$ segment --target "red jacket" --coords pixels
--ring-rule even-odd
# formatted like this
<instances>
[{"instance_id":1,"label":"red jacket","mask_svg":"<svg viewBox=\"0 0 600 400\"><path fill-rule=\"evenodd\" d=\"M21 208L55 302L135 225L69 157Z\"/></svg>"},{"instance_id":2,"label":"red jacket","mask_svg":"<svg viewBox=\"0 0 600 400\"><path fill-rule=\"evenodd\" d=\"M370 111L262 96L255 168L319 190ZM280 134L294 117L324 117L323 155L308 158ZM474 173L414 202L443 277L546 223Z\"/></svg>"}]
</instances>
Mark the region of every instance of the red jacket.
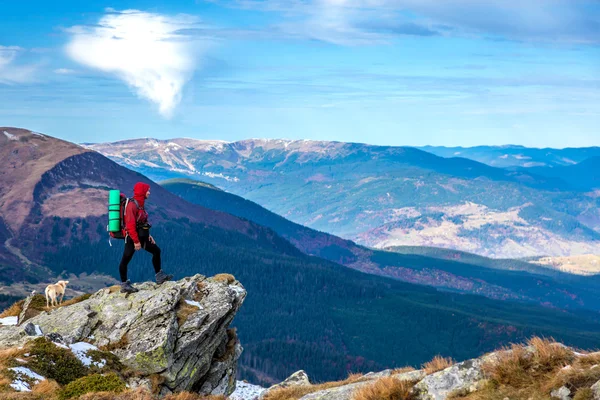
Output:
<instances>
[{"instance_id":1,"label":"red jacket","mask_svg":"<svg viewBox=\"0 0 600 400\"><path fill-rule=\"evenodd\" d=\"M131 237L134 243L139 243L139 239L137 229L138 224L142 224L148 222L148 215L144 208L146 195L151 186L142 182L137 182L134 187L134 199L138 202L140 209L133 201L129 201L125 211L125 226L126 234Z\"/></svg>"}]
</instances>

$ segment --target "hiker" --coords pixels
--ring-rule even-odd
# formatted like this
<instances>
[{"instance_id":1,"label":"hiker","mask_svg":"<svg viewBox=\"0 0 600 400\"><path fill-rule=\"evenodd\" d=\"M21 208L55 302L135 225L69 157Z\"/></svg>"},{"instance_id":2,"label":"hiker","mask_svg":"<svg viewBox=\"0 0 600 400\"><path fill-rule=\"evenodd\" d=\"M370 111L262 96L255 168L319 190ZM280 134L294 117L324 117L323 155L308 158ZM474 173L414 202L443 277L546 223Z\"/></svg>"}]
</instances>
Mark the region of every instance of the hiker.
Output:
<instances>
[{"instance_id":1,"label":"hiker","mask_svg":"<svg viewBox=\"0 0 600 400\"><path fill-rule=\"evenodd\" d=\"M152 254L152 262L155 272L156 281L159 285L172 279L174 275L168 275L163 272L161 268L161 251L154 239L150 234L150 225L148 222L148 215L144 208L145 202L150 194L150 186L144 182L139 182L134 185L134 195L133 199L129 200L125 208L125 244L123 256L119 268L121 283L121 293L134 293L140 291L132 286L131 281L127 279L127 267L135 252L143 248L147 251Z\"/></svg>"}]
</instances>

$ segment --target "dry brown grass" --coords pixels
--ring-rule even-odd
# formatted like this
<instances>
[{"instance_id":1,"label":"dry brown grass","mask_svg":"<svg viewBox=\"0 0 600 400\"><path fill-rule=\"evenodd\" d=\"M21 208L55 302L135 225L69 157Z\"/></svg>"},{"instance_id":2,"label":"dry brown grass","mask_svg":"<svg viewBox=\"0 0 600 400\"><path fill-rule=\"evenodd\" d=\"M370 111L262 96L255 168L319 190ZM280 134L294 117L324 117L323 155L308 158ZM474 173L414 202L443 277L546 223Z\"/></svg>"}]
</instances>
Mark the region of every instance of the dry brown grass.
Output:
<instances>
[{"instance_id":1,"label":"dry brown grass","mask_svg":"<svg viewBox=\"0 0 600 400\"><path fill-rule=\"evenodd\" d=\"M13 359L18 357L22 357L25 352L25 350L16 348L7 348L9 349L4 349L0 350L0 367L7 367L7 363Z\"/></svg>"},{"instance_id":2,"label":"dry brown grass","mask_svg":"<svg viewBox=\"0 0 600 400\"><path fill-rule=\"evenodd\" d=\"M586 388L578 391L573 398L573 400L594 400L594 395L592 389L588 388Z\"/></svg>"},{"instance_id":3,"label":"dry brown grass","mask_svg":"<svg viewBox=\"0 0 600 400\"><path fill-rule=\"evenodd\" d=\"M139 389L127 391L122 393L117 394L108 392L103 392L89 393L79 397L77 400L159 400L158 396L151 393L144 389L140 388ZM207 396L186 392L173 394L160 398L163 400L226 400L225 396Z\"/></svg>"},{"instance_id":4,"label":"dry brown grass","mask_svg":"<svg viewBox=\"0 0 600 400\"><path fill-rule=\"evenodd\" d=\"M528 341L528 345L532 347L533 351L528 350L522 346L518 345L514 345L499 355L498 360L484 365L484 370L489 377L500 384L510 386L516 388L523 388L533 386L538 386L543 381L547 380L560 369L569 364L574 360L574 355L572 351L560 345L556 344L551 340L534 337Z\"/></svg>"},{"instance_id":5,"label":"dry brown grass","mask_svg":"<svg viewBox=\"0 0 600 400\"><path fill-rule=\"evenodd\" d=\"M68 300L59 305L59 308L68 306L73 305L86 300L90 298L91 296L91 294L85 294Z\"/></svg>"},{"instance_id":6,"label":"dry brown grass","mask_svg":"<svg viewBox=\"0 0 600 400\"><path fill-rule=\"evenodd\" d=\"M124 348L129 345L129 340L127 334L125 334L116 342L110 343L104 346L99 347L99 350L104 351L113 351L115 350Z\"/></svg>"},{"instance_id":7,"label":"dry brown grass","mask_svg":"<svg viewBox=\"0 0 600 400\"><path fill-rule=\"evenodd\" d=\"M178 302L177 309L177 313L176 311L177 317L178 325L181 326L185 323L190 315L195 313L199 311L199 309L197 306L189 304L183 298Z\"/></svg>"},{"instance_id":8,"label":"dry brown grass","mask_svg":"<svg viewBox=\"0 0 600 400\"><path fill-rule=\"evenodd\" d=\"M598 361L600 361L600 354L595 353L588 356L577 357L569 367L561 369L544 384L544 390L549 391L564 386L577 393L591 387L595 383L600 380L600 367Z\"/></svg>"},{"instance_id":9,"label":"dry brown grass","mask_svg":"<svg viewBox=\"0 0 600 400\"><path fill-rule=\"evenodd\" d=\"M582 400L586 399L586 389L600 379L600 368L589 369L591 363L598 359L598 355L592 355L587 359L583 357L577 359L571 350L550 340L535 337L528 341L529 348L519 345L513 345L499 354L496 360L492 360L483 365L483 369L489 381L483 388L472 394L454 394L451 399L486 400L502 400L506 398L513 400L547 400L551 391L565 385Z\"/></svg>"},{"instance_id":10,"label":"dry brown grass","mask_svg":"<svg viewBox=\"0 0 600 400\"><path fill-rule=\"evenodd\" d=\"M120 285L114 285L109 287L108 286L109 292L109 293L113 293L118 292L120 291L121 287Z\"/></svg>"},{"instance_id":11,"label":"dry brown grass","mask_svg":"<svg viewBox=\"0 0 600 400\"><path fill-rule=\"evenodd\" d=\"M45 398L41 396L30 392L2 392L4 393L0 393L0 400L42 400Z\"/></svg>"},{"instance_id":12,"label":"dry brown grass","mask_svg":"<svg viewBox=\"0 0 600 400\"><path fill-rule=\"evenodd\" d=\"M52 380L43 380L38 383L32 387L32 392L41 396L45 399L53 400L57 398L58 392L60 389L60 385L56 381Z\"/></svg>"},{"instance_id":13,"label":"dry brown grass","mask_svg":"<svg viewBox=\"0 0 600 400\"><path fill-rule=\"evenodd\" d=\"M198 282L197 283L197 289L195 293L194 294L194 300L200 302L204 297L205 296L204 291L206 287L206 284L202 281Z\"/></svg>"},{"instance_id":14,"label":"dry brown grass","mask_svg":"<svg viewBox=\"0 0 600 400\"><path fill-rule=\"evenodd\" d=\"M353 395L352 400L411 400L416 399L416 396L411 392L415 382L404 381L390 377L383 377L371 384L368 384L357 389Z\"/></svg>"},{"instance_id":15,"label":"dry brown grass","mask_svg":"<svg viewBox=\"0 0 600 400\"><path fill-rule=\"evenodd\" d=\"M226 396L207 396L186 392L180 392L182 393L173 394L165 396L163 400L226 400Z\"/></svg>"},{"instance_id":16,"label":"dry brown grass","mask_svg":"<svg viewBox=\"0 0 600 400\"><path fill-rule=\"evenodd\" d=\"M415 368L411 367L403 367L401 368L397 368L393 370L392 370L391 374L394 375L406 373L410 372L415 371Z\"/></svg>"},{"instance_id":17,"label":"dry brown grass","mask_svg":"<svg viewBox=\"0 0 600 400\"><path fill-rule=\"evenodd\" d=\"M78 400L157 400L152 394L145 390L140 388L141 389L132 390L117 394L108 392L103 392L89 393L79 397Z\"/></svg>"},{"instance_id":18,"label":"dry brown grass","mask_svg":"<svg viewBox=\"0 0 600 400\"><path fill-rule=\"evenodd\" d=\"M153 374L149 376L150 381L152 390L152 394L158 394L160 390L161 385L164 383L165 379L162 375L157 374Z\"/></svg>"},{"instance_id":19,"label":"dry brown grass","mask_svg":"<svg viewBox=\"0 0 600 400\"><path fill-rule=\"evenodd\" d=\"M584 355L584 356L577 358L577 363L583 367L591 367L596 365L600 365L600 352L595 352L593 353L589 353Z\"/></svg>"},{"instance_id":20,"label":"dry brown grass","mask_svg":"<svg viewBox=\"0 0 600 400\"><path fill-rule=\"evenodd\" d=\"M346 380L312 385L293 386L286 388L276 389L266 394L262 400L296 400L308 394L323 390L330 389L361 381L363 378L363 374L350 374Z\"/></svg>"},{"instance_id":21,"label":"dry brown grass","mask_svg":"<svg viewBox=\"0 0 600 400\"><path fill-rule=\"evenodd\" d=\"M455 361L451 358L446 358L439 356L435 356L432 360L422 365L427 375L435 373L443 370L455 364Z\"/></svg>"},{"instance_id":22,"label":"dry brown grass","mask_svg":"<svg viewBox=\"0 0 600 400\"><path fill-rule=\"evenodd\" d=\"M8 308L3 311L0 315L0 318L19 316L22 310L23 305L25 300L21 300L13 304Z\"/></svg>"},{"instance_id":23,"label":"dry brown grass","mask_svg":"<svg viewBox=\"0 0 600 400\"><path fill-rule=\"evenodd\" d=\"M225 273L215 275L212 279L215 281L220 282L226 282L227 284L231 284L235 282L236 278L233 275Z\"/></svg>"}]
</instances>

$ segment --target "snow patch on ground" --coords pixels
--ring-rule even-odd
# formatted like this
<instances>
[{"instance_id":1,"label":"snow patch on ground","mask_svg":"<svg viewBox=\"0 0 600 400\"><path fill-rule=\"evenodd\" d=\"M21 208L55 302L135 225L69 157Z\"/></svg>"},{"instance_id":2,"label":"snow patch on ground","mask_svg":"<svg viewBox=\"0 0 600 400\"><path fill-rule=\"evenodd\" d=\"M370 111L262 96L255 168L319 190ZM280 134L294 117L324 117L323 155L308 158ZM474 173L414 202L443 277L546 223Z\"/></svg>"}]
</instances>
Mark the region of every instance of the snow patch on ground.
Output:
<instances>
[{"instance_id":1,"label":"snow patch on ground","mask_svg":"<svg viewBox=\"0 0 600 400\"><path fill-rule=\"evenodd\" d=\"M35 332L36 336L42 336L43 334L43 333L41 329L38 325L34 325L35 329Z\"/></svg>"},{"instance_id":2,"label":"snow patch on ground","mask_svg":"<svg viewBox=\"0 0 600 400\"><path fill-rule=\"evenodd\" d=\"M16 136L5 131L3 132L6 137L10 140L11 140L15 141L19 139Z\"/></svg>"},{"instance_id":3,"label":"snow patch on ground","mask_svg":"<svg viewBox=\"0 0 600 400\"><path fill-rule=\"evenodd\" d=\"M87 353L90 350L97 350L99 349L95 346L85 342L78 342L73 344L69 345L70 349L81 362L87 367L94 365L101 368L105 366L105 361L98 362L94 362L91 357L88 356Z\"/></svg>"},{"instance_id":4,"label":"snow patch on ground","mask_svg":"<svg viewBox=\"0 0 600 400\"><path fill-rule=\"evenodd\" d=\"M17 325L18 321L18 317L16 316L12 316L14 317L10 317L0 318L0 325Z\"/></svg>"},{"instance_id":5,"label":"snow patch on ground","mask_svg":"<svg viewBox=\"0 0 600 400\"><path fill-rule=\"evenodd\" d=\"M257 400L259 397L266 389L260 386L254 385L246 382L240 381L236 381L236 390L229 396L228 400Z\"/></svg>"},{"instance_id":6,"label":"snow patch on ground","mask_svg":"<svg viewBox=\"0 0 600 400\"><path fill-rule=\"evenodd\" d=\"M36 384L45 379L44 377L36 373L25 367L8 368L16 374L16 378L10 385L14 390L22 392L27 392L31 391L31 384Z\"/></svg>"},{"instance_id":7,"label":"snow patch on ground","mask_svg":"<svg viewBox=\"0 0 600 400\"><path fill-rule=\"evenodd\" d=\"M203 308L199 302L190 300L185 300L186 303L193 306L197 307L202 310Z\"/></svg>"}]
</instances>

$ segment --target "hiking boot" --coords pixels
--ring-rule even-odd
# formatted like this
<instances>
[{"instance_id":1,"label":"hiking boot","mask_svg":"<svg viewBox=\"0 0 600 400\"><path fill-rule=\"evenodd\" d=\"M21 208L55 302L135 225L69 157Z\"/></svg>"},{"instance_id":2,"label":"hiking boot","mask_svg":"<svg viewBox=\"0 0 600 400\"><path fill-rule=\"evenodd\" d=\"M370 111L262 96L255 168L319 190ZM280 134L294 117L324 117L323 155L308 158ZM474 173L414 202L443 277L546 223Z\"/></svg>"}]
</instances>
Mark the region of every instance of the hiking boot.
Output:
<instances>
[{"instance_id":1,"label":"hiking boot","mask_svg":"<svg viewBox=\"0 0 600 400\"><path fill-rule=\"evenodd\" d=\"M156 274L156 280L157 284L161 285L162 284L165 282L172 280L173 276L174 275L169 274L165 274L162 270L157 273Z\"/></svg>"},{"instance_id":2,"label":"hiking boot","mask_svg":"<svg viewBox=\"0 0 600 400\"><path fill-rule=\"evenodd\" d=\"M121 288L120 292L123 293L128 293L126 294L135 293L139 291L139 290L132 286L130 279L125 282L122 282L121 284Z\"/></svg>"}]
</instances>

